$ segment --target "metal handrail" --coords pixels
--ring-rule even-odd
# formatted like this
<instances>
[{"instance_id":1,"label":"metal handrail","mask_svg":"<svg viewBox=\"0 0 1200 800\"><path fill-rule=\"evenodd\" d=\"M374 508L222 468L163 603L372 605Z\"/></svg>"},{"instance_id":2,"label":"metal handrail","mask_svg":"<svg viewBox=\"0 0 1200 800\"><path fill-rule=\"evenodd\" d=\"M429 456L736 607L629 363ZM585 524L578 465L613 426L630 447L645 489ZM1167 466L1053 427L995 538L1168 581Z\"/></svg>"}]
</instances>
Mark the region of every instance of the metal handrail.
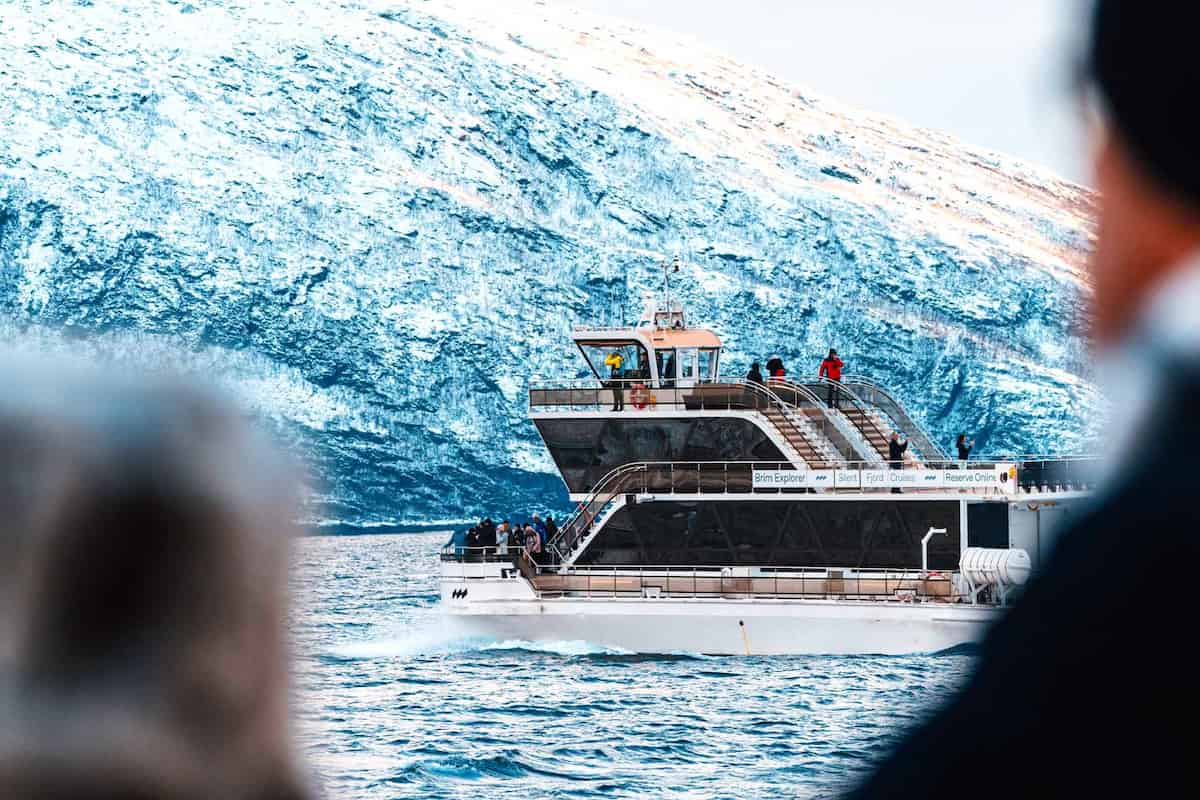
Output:
<instances>
[{"instance_id":1,"label":"metal handrail","mask_svg":"<svg viewBox=\"0 0 1200 800\"><path fill-rule=\"evenodd\" d=\"M600 407L615 399L614 392L627 392L637 387L646 387L645 405L693 408L701 410L727 410L752 411L761 416L788 440L789 434L807 443L819 460L809 461L800 456L808 466L820 466L828 461L808 432L796 425L789 414L792 408L767 385L742 378L723 378L718 382L697 382L694 386L680 387L660 380L657 386L650 380L625 378L602 381L595 379L575 380L552 386L530 386L529 391L529 409L563 407ZM830 441L834 451L845 457L854 450L843 435L828 432L835 429L831 422L827 429L815 431ZM726 389L723 399L714 400L710 393ZM764 413L766 409L778 410L778 418L773 418ZM630 397L627 403L637 408L644 407Z\"/></svg>"},{"instance_id":2,"label":"metal handrail","mask_svg":"<svg viewBox=\"0 0 1200 800\"><path fill-rule=\"evenodd\" d=\"M613 499L624 492L624 479L646 468L641 461L617 466L598 481L595 487L586 499L580 503L574 514L561 526L555 537L547 542L547 551L560 561L566 558L574 549L576 544L584 537L597 517Z\"/></svg>"},{"instance_id":3,"label":"metal handrail","mask_svg":"<svg viewBox=\"0 0 1200 800\"><path fill-rule=\"evenodd\" d=\"M842 458L851 458L862 455L854 445L838 427L827 407L817 396L805 387L780 378L769 378L767 385L782 399L775 387L781 387L792 394L795 407L799 409L810 409L819 413L819 425L806 415L810 423L815 424L819 432Z\"/></svg>"},{"instance_id":4,"label":"metal handrail","mask_svg":"<svg viewBox=\"0 0 1200 800\"><path fill-rule=\"evenodd\" d=\"M762 470L794 471L798 468L791 462L725 461L649 461L627 463L612 470L603 477L549 543L547 549L560 562L567 559L608 505L621 494L665 495L686 494L805 494L811 490L806 486L753 487L753 473ZM1063 475L1053 475L1052 488L1087 490L1090 486L1089 475L1073 475L1069 465L1086 463L1084 458L1054 458L1012 463L1028 464L1037 477L1050 472L1045 465L1068 465ZM862 472L883 472L888 468L878 462L857 460L836 463L826 468L859 472L859 487L852 489L829 487L823 491L888 492L888 487L866 488ZM985 495L994 493L995 486L963 486L962 492ZM1035 486L1019 476L1016 488L1031 492ZM1001 462L972 461L971 467L983 469L990 468ZM912 487L909 492L944 492L948 489ZM956 461L945 466L957 467Z\"/></svg>"},{"instance_id":5,"label":"metal handrail","mask_svg":"<svg viewBox=\"0 0 1200 800\"><path fill-rule=\"evenodd\" d=\"M837 387L842 396L848 399L854 407L862 412L861 423L847 417L851 425L859 432L866 444L876 452L879 452L871 443L868 430L863 427L867 424L886 441L887 437L874 423L867 414L864 404L851 392L839 382L825 379L818 379L803 382L790 380L786 378L771 378L772 383L782 386L788 390L797 394L803 394L806 400L820 408L826 419L835 427L828 406L811 387L815 385L822 386L833 385Z\"/></svg>"},{"instance_id":6,"label":"metal handrail","mask_svg":"<svg viewBox=\"0 0 1200 800\"><path fill-rule=\"evenodd\" d=\"M780 412L780 420L784 421L792 432L803 441L807 442L814 452L820 455L815 443L811 442L808 434L797 426L788 413L788 408L785 402L768 386L757 382L744 379L734 379L732 385L740 386L744 391L748 390L757 396L764 397ZM779 426L779 420L768 419L777 429ZM759 411L757 402L755 402L755 412ZM784 438L787 439L786 431L780 431L785 434ZM823 460L817 464L824 463L824 458ZM824 431L818 431L823 435Z\"/></svg>"},{"instance_id":7,"label":"metal handrail","mask_svg":"<svg viewBox=\"0 0 1200 800\"><path fill-rule=\"evenodd\" d=\"M788 403L767 386L747 381L739 377L721 377L714 381L702 381L690 387L655 386L652 381L640 378L616 379L604 381L591 377L531 386L529 390L530 411L542 407L593 408L610 402L614 384L620 384L627 391L638 384L654 394L657 405L705 410L762 410L745 401L747 390L763 396L771 406L782 409ZM894 397L869 379L849 375L841 381L842 391L865 405L878 409L900 429L904 430L929 467L936 468L961 463L936 445ZM991 456L974 456L968 461L976 463L1087 460L1097 459L1095 455L1002 454ZM845 438L825 416L816 432L827 440L840 455L857 454ZM715 402L703 391L722 388L738 390L723 401ZM812 445L808 433L796 427L785 412L783 417L790 429ZM810 389L804 394L807 401L824 410L826 406ZM811 467L836 467L835 463L826 459L822 462L807 464ZM579 392L581 396L558 397L555 393ZM539 403L539 393L550 401ZM855 387L856 391L847 391L847 387Z\"/></svg>"},{"instance_id":8,"label":"metal handrail","mask_svg":"<svg viewBox=\"0 0 1200 800\"><path fill-rule=\"evenodd\" d=\"M925 460L930 461L942 460L950 461L951 457L940 447L916 421L900 401L895 398L890 392L873 380L862 376L843 376L841 383L846 386L861 387L858 396L885 413L898 427L904 431L908 440L912 441Z\"/></svg>"},{"instance_id":9,"label":"metal handrail","mask_svg":"<svg viewBox=\"0 0 1200 800\"><path fill-rule=\"evenodd\" d=\"M652 592L661 597L795 598L873 601L958 602L968 598L955 579L958 570L928 570L920 568L817 567L766 565L755 567L720 565L573 565L564 567L534 563L522 552L501 557L491 548L444 548L442 561L509 563L521 566L538 598L571 597L598 598L643 597ZM443 575L442 580L459 581L459 576Z\"/></svg>"}]
</instances>

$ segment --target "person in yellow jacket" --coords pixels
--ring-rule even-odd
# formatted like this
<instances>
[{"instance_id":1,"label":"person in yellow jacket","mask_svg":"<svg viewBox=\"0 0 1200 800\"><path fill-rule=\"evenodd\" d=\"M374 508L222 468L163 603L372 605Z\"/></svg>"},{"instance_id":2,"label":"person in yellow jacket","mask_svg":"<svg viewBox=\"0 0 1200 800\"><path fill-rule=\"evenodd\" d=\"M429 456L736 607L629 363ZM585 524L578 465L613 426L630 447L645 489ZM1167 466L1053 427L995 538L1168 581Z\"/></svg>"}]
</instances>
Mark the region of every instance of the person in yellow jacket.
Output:
<instances>
[{"instance_id":1,"label":"person in yellow jacket","mask_svg":"<svg viewBox=\"0 0 1200 800\"><path fill-rule=\"evenodd\" d=\"M617 412L624 409L624 390L622 386L624 357L618 352L613 350L604 360L604 365L610 368L610 385L613 391L614 404L612 410Z\"/></svg>"}]
</instances>

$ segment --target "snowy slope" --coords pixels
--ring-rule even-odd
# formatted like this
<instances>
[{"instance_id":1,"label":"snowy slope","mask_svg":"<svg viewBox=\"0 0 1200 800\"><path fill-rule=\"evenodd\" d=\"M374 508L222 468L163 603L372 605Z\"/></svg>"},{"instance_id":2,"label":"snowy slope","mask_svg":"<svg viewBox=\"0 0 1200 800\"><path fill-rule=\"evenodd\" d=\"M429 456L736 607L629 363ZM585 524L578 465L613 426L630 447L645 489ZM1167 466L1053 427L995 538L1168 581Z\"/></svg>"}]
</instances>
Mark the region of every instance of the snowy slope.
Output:
<instances>
[{"instance_id":1,"label":"snowy slope","mask_svg":"<svg viewBox=\"0 0 1200 800\"><path fill-rule=\"evenodd\" d=\"M854 371L884 380L943 438L975 431L985 452L1083 450L1099 406L1082 338L1087 287L1081 269L1091 238L1091 194L1038 168L822 98L674 36L646 33L539 2L319 0L123 0L119 3L19 0L0 11L0 332L29 346L95 351L145 363L181 364L226 382L305 456L325 482L313 516L360 524L447 519L562 501L561 488L525 415L524 388L531 377L573 376L581 366L565 338L571 324L634 317L662 255L681 251L689 266L679 283L692 314L726 336L730 371L778 351L794 370L813 368L832 343Z\"/></svg>"}]
</instances>

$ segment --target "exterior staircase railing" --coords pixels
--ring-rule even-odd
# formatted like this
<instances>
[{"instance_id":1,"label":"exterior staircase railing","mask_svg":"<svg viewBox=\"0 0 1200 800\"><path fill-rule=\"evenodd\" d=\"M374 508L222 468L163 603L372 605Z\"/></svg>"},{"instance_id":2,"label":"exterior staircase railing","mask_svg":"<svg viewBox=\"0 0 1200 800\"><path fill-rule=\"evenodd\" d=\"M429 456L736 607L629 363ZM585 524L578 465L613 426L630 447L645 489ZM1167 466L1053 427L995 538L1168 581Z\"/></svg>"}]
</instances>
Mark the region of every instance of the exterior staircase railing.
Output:
<instances>
[{"instance_id":1,"label":"exterior staircase railing","mask_svg":"<svg viewBox=\"0 0 1200 800\"><path fill-rule=\"evenodd\" d=\"M852 391L858 398L882 411L908 438L926 461L950 461L950 456L932 440L927 431L916 421L899 400L873 380L860 376L844 376L841 383Z\"/></svg>"},{"instance_id":2,"label":"exterior staircase railing","mask_svg":"<svg viewBox=\"0 0 1200 800\"><path fill-rule=\"evenodd\" d=\"M818 442L813 441L813 434L792 417L790 406L766 385L743 379L736 379L731 384L742 388L746 399L752 399L751 405L772 424L807 465L819 468L828 459ZM809 452L803 452L796 446L800 443L807 445ZM775 410L775 414L766 413L767 410Z\"/></svg>"},{"instance_id":3,"label":"exterior staircase railing","mask_svg":"<svg viewBox=\"0 0 1200 800\"><path fill-rule=\"evenodd\" d=\"M772 391L781 401L798 409L815 428L823 439L831 444L838 455L839 460L850 461L862 459L864 455L849 437L841 430L824 402L808 388L790 381L772 378L768 384Z\"/></svg>"},{"instance_id":4,"label":"exterior staircase railing","mask_svg":"<svg viewBox=\"0 0 1200 800\"><path fill-rule=\"evenodd\" d=\"M622 465L614 469L598 482L596 486L586 499L580 503L573 515L562 525L554 538L547 543L547 547L556 562L568 560L577 547L590 531L593 525L612 502L634 485L637 476L647 470L647 464L639 462Z\"/></svg>"},{"instance_id":5,"label":"exterior staircase railing","mask_svg":"<svg viewBox=\"0 0 1200 800\"><path fill-rule=\"evenodd\" d=\"M776 378L771 380L777 392L785 401L792 397L804 397L806 403L815 403L834 425L838 414L854 429L864 445L870 449L868 453L855 446L853 458L874 460L877 455L881 461L887 458L887 434L880 429L863 402L841 384L823 379L816 379L809 381L797 381ZM857 413L852 415L828 407L827 390L832 385L838 390L840 398L853 408Z\"/></svg>"}]
</instances>

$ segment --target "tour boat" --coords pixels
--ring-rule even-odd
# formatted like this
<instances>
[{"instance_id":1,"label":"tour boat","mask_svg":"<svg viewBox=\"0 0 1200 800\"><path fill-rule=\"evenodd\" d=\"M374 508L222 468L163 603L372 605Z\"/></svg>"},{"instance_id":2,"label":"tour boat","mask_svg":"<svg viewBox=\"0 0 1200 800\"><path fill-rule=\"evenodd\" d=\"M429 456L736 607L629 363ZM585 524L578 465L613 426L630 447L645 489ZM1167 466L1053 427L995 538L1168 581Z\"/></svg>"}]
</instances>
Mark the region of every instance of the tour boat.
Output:
<instances>
[{"instance_id":1,"label":"tour boat","mask_svg":"<svg viewBox=\"0 0 1200 800\"><path fill-rule=\"evenodd\" d=\"M594 378L529 388L529 413L577 508L539 555L450 545L442 551L441 603L467 634L497 640L574 641L639 653L766 654L898 654L942 651L977 641L1045 558L1063 521L1078 512L1091 487L1087 457L1015 457L991 461L954 462L890 391L867 377L748 380L721 376L722 342L712 330L690 327L682 307L668 300L648 306L637 326L576 328L571 336ZM896 430L910 443L902 464L888 463L888 439ZM828 406L831 387L837 391L837 408Z\"/></svg>"}]
</instances>

